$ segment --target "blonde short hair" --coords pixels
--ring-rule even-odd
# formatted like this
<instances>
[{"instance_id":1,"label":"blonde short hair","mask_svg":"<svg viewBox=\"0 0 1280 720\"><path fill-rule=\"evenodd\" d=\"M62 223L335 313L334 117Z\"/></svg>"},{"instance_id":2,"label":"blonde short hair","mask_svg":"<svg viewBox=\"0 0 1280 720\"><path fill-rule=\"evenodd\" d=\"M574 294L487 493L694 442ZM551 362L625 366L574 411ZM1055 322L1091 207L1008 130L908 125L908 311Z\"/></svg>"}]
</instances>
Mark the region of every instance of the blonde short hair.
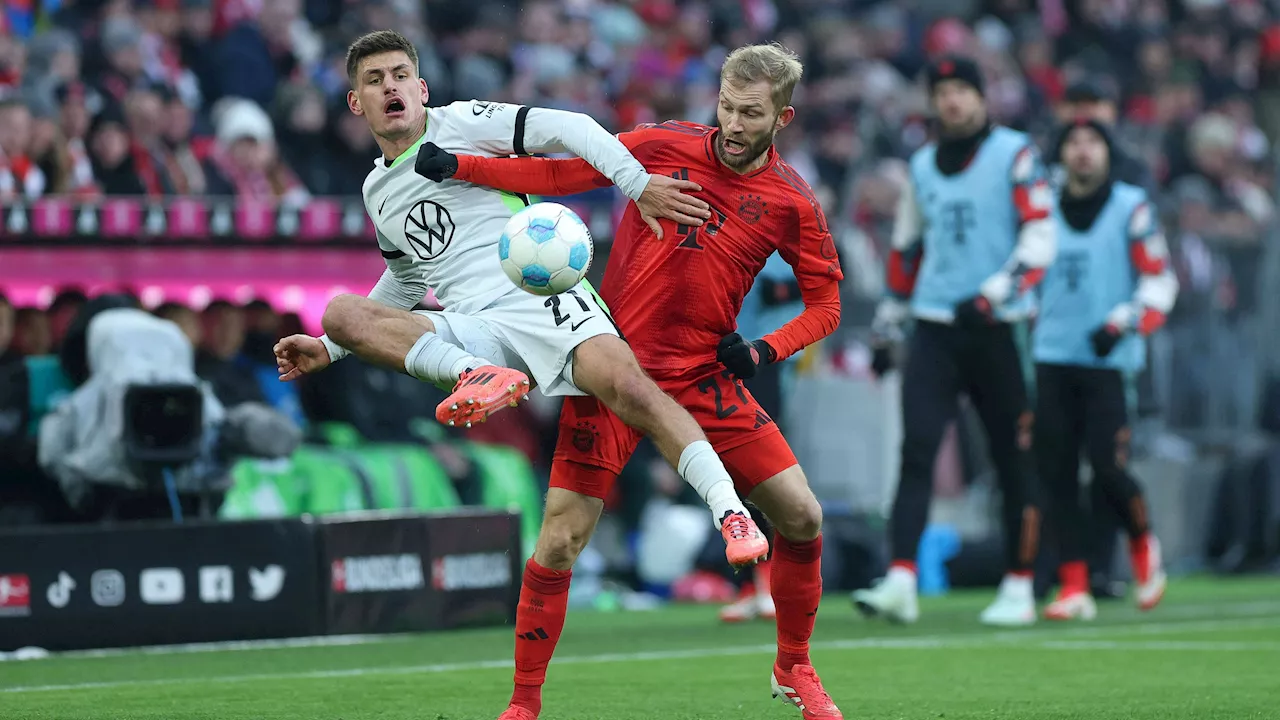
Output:
<instances>
[{"instance_id":1,"label":"blonde short hair","mask_svg":"<svg viewBox=\"0 0 1280 720\"><path fill-rule=\"evenodd\" d=\"M722 66L720 79L738 85L746 85L762 80L768 81L771 86L771 97L777 112L790 105L793 93L803 74L803 66L796 54L777 43L742 46L728 55Z\"/></svg>"}]
</instances>

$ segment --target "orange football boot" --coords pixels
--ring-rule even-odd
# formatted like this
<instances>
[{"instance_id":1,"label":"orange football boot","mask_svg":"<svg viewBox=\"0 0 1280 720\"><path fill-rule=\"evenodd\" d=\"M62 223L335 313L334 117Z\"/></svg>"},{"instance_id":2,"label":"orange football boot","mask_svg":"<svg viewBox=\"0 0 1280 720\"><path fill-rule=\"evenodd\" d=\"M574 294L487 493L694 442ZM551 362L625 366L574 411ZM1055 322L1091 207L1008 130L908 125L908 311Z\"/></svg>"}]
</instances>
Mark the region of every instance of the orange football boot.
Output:
<instances>
[{"instance_id":1,"label":"orange football boot","mask_svg":"<svg viewBox=\"0 0 1280 720\"><path fill-rule=\"evenodd\" d=\"M740 512L727 512L721 521L721 532L726 544L726 557L731 566L736 569L756 564L767 556L769 549L768 541L751 517Z\"/></svg>"},{"instance_id":2,"label":"orange football boot","mask_svg":"<svg viewBox=\"0 0 1280 720\"><path fill-rule=\"evenodd\" d=\"M450 427L457 426L469 428L475 423L484 422L489 416L505 407L516 407L522 401L527 400L530 387L528 376L517 370L500 366L486 365L463 373L454 388L453 393L436 407L436 420Z\"/></svg>"}]
</instances>

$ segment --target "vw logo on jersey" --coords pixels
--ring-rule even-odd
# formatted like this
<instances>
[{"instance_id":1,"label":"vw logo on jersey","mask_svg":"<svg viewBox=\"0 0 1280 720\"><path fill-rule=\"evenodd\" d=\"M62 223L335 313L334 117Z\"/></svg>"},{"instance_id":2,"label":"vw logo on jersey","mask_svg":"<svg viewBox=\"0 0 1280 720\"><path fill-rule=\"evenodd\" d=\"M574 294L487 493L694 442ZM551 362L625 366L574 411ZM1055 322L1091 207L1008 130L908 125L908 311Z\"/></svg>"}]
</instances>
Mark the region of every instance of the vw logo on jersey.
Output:
<instances>
[{"instance_id":1,"label":"vw logo on jersey","mask_svg":"<svg viewBox=\"0 0 1280 720\"><path fill-rule=\"evenodd\" d=\"M414 205L406 216L404 227L405 237L421 260L434 259L444 252L451 242L455 231L455 225L449 212L445 207L433 201L423 200Z\"/></svg>"}]
</instances>

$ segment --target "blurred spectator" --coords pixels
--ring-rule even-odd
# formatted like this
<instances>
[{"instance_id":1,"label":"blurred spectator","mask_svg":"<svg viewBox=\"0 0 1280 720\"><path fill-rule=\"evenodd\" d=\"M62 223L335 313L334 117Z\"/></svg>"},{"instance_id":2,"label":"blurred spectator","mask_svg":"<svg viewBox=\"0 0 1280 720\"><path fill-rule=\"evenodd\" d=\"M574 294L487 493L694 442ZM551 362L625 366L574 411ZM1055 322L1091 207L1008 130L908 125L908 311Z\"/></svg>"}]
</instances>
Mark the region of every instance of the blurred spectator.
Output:
<instances>
[{"instance_id":1,"label":"blurred spectator","mask_svg":"<svg viewBox=\"0 0 1280 720\"><path fill-rule=\"evenodd\" d=\"M1261 227L1271 216L1271 202L1263 195L1259 196L1259 188L1239 172L1239 165L1243 164L1237 152L1238 127L1229 119L1219 114L1208 114L1196 121L1188 135L1188 149L1193 173L1182 178L1183 186L1192 176L1206 181L1211 192L1211 214L1206 233L1222 241L1236 243L1256 243L1261 241Z\"/></svg>"},{"instance_id":2,"label":"blurred spectator","mask_svg":"<svg viewBox=\"0 0 1280 720\"><path fill-rule=\"evenodd\" d=\"M133 167L149 196L172 195L175 191L175 184L170 176L167 160L168 152L163 139L165 124L164 104L159 94L150 88L139 87L129 91L124 98L124 111L127 128L130 134L130 153L133 163Z\"/></svg>"},{"instance_id":3,"label":"blurred spectator","mask_svg":"<svg viewBox=\"0 0 1280 720\"><path fill-rule=\"evenodd\" d=\"M83 308L88 303L89 298L83 291L72 288L68 288L61 291L55 296L47 311L50 328L52 344L54 348L60 347L70 328Z\"/></svg>"},{"instance_id":4,"label":"blurred spectator","mask_svg":"<svg viewBox=\"0 0 1280 720\"><path fill-rule=\"evenodd\" d=\"M29 357L47 355L53 351L53 341L48 316L38 308L21 308L16 311L12 346L20 355Z\"/></svg>"},{"instance_id":5,"label":"blurred spectator","mask_svg":"<svg viewBox=\"0 0 1280 720\"><path fill-rule=\"evenodd\" d=\"M335 107L330 116L330 122L333 129L330 142L329 163L330 171L325 189L328 193L343 195L357 195L361 193L364 180L373 166L374 160L380 152L364 118L353 115L343 102Z\"/></svg>"},{"instance_id":6,"label":"blurred spectator","mask_svg":"<svg viewBox=\"0 0 1280 720\"><path fill-rule=\"evenodd\" d=\"M211 303L203 312L203 343L196 355L196 374L211 384L218 399L229 409L243 402L266 402L265 398L251 369L238 362L245 340L245 319L242 309L225 300L218 300Z\"/></svg>"},{"instance_id":7,"label":"blurred spectator","mask_svg":"<svg viewBox=\"0 0 1280 720\"><path fill-rule=\"evenodd\" d=\"M227 98L221 102L216 114L217 146L213 151L209 176L209 194L264 200L278 200L297 205L304 202L310 197L306 189L280 158L270 117L254 102L238 98Z\"/></svg>"},{"instance_id":8,"label":"blurred spectator","mask_svg":"<svg viewBox=\"0 0 1280 720\"><path fill-rule=\"evenodd\" d=\"M207 193L208 183L203 163L211 149L209 141L203 139L198 140L193 137L196 117L193 111L180 96L163 88L160 94L163 105L162 113L163 119L160 141L163 149L161 153L165 168L176 193L180 195L202 195Z\"/></svg>"},{"instance_id":9,"label":"blurred spectator","mask_svg":"<svg viewBox=\"0 0 1280 720\"><path fill-rule=\"evenodd\" d=\"M0 31L0 90L12 90L20 86L25 67L26 49L18 37Z\"/></svg>"},{"instance_id":10,"label":"blurred spectator","mask_svg":"<svg viewBox=\"0 0 1280 720\"><path fill-rule=\"evenodd\" d=\"M1081 117L1093 119L1110 128L1115 128L1120 116L1118 103L1113 84L1105 79L1097 79L1077 82L1066 89L1061 102L1054 107L1059 122L1069 122ZM1133 156L1124 146L1112 149L1111 169L1117 179L1143 188L1154 194L1156 187L1153 176L1142 161ZM1049 159L1053 164L1057 164L1056 159Z\"/></svg>"},{"instance_id":11,"label":"blurred spectator","mask_svg":"<svg viewBox=\"0 0 1280 720\"><path fill-rule=\"evenodd\" d=\"M201 348L203 339L203 328L201 319L198 313L186 306L175 302L166 302L157 307L153 312L156 316L173 322L179 326L194 348Z\"/></svg>"},{"instance_id":12,"label":"blurred spectator","mask_svg":"<svg viewBox=\"0 0 1280 720\"><path fill-rule=\"evenodd\" d=\"M26 66L26 76L50 84L56 84L75 80L81 76L81 55L80 42L72 32L59 28L41 31L33 37L28 47Z\"/></svg>"},{"instance_id":13,"label":"blurred spectator","mask_svg":"<svg viewBox=\"0 0 1280 720\"><path fill-rule=\"evenodd\" d=\"M13 345L15 333L15 308L5 295L0 294L0 367L18 359L18 354Z\"/></svg>"},{"instance_id":14,"label":"blurred spectator","mask_svg":"<svg viewBox=\"0 0 1280 720\"><path fill-rule=\"evenodd\" d=\"M102 98L77 79L55 86L54 99L57 104L59 131L66 144L65 154L68 165L65 178L61 182L65 192L84 195L97 193L98 189L95 183L93 165L87 142L93 116L101 110Z\"/></svg>"},{"instance_id":15,"label":"blurred spectator","mask_svg":"<svg viewBox=\"0 0 1280 720\"><path fill-rule=\"evenodd\" d=\"M180 25L176 42L178 56L182 66L189 68L197 83L206 102L211 101L218 90L216 77L217 67L217 59L212 51L214 22L213 0L180 0Z\"/></svg>"},{"instance_id":16,"label":"blurred spectator","mask_svg":"<svg viewBox=\"0 0 1280 720\"><path fill-rule=\"evenodd\" d=\"M274 106L274 125L282 129L279 147L280 158L287 166L296 170L305 181L309 190L322 194L329 194L329 188L332 184L331 174L332 170L326 151L331 141L325 135L327 121L325 97L319 89L309 84L293 83L281 88ZM366 128L364 135L373 138ZM350 194L339 192L332 194Z\"/></svg>"},{"instance_id":17,"label":"blurred spectator","mask_svg":"<svg viewBox=\"0 0 1280 720\"><path fill-rule=\"evenodd\" d=\"M238 96L252 100L261 106L270 106L278 87L299 70L299 60L295 52L295 43L300 42L296 35L306 32L295 24L306 25L301 16L302 0L272 0L262 4L255 22L247 19L236 24L219 42L214 52L217 58L215 86L210 93L213 99L228 96Z\"/></svg>"},{"instance_id":18,"label":"blurred spectator","mask_svg":"<svg viewBox=\"0 0 1280 720\"><path fill-rule=\"evenodd\" d=\"M33 147L33 116L27 105L19 99L15 98L0 100L0 200L19 198L35 199L43 195L47 188L46 176L31 155Z\"/></svg>"},{"instance_id":19,"label":"blurred spectator","mask_svg":"<svg viewBox=\"0 0 1280 720\"><path fill-rule=\"evenodd\" d=\"M274 344L283 336L281 332L282 319L270 304L263 300L255 299L246 304L243 309L246 330L242 351L244 356L256 362L265 362L269 360L274 364Z\"/></svg>"},{"instance_id":20,"label":"blurred spectator","mask_svg":"<svg viewBox=\"0 0 1280 720\"><path fill-rule=\"evenodd\" d=\"M285 335L282 316L275 311L270 304L262 300L253 300L244 306L246 333L238 363L249 370L256 379L262 395L271 406L288 417L298 426L305 427L306 419L296 383L281 383L273 349L276 342Z\"/></svg>"},{"instance_id":21,"label":"blurred spectator","mask_svg":"<svg viewBox=\"0 0 1280 720\"><path fill-rule=\"evenodd\" d=\"M102 192L109 195L147 195L147 188L137 171L131 149L131 139L125 126L123 114L115 108L109 108L100 113L95 119L90 130L89 149L93 173Z\"/></svg>"},{"instance_id":22,"label":"blurred spectator","mask_svg":"<svg viewBox=\"0 0 1280 720\"><path fill-rule=\"evenodd\" d=\"M105 63L97 78L97 86L112 103L122 104L130 90L141 84L144 78L144 61L142 47L143 31L135 19L126 15L115 15L102 22L100 45Z\"/></svg>"}]
</instances>

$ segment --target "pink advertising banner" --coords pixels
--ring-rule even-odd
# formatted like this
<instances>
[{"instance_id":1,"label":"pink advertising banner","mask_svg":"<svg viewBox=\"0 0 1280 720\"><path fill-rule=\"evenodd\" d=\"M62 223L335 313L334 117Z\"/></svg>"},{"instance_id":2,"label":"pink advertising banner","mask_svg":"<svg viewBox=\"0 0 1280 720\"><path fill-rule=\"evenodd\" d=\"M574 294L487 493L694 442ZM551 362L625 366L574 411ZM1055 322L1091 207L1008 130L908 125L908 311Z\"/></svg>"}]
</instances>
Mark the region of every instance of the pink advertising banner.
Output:
<instances>
[{"instance_id":1,"label":"pink advertising banner","mask_svg":"<svg viewBox=\"0 0 1280 720\"><path fill-rule=\"evenodd\" d=\"M58 250L15 247L0 252L0 290L20 306L46 306L60 288L76 287L92 294L124 289L137 293L148 307L172 300L199 308L218 298L240 303L256 298L266 300L282 311L300 313L309 329L316 329L327 302L335 295L349 292L366 294L386 267L380 255L365 248L354 249L286 248L232 248L224 249L168 248L70 248Z\"/></svg>"}]
</instances>

